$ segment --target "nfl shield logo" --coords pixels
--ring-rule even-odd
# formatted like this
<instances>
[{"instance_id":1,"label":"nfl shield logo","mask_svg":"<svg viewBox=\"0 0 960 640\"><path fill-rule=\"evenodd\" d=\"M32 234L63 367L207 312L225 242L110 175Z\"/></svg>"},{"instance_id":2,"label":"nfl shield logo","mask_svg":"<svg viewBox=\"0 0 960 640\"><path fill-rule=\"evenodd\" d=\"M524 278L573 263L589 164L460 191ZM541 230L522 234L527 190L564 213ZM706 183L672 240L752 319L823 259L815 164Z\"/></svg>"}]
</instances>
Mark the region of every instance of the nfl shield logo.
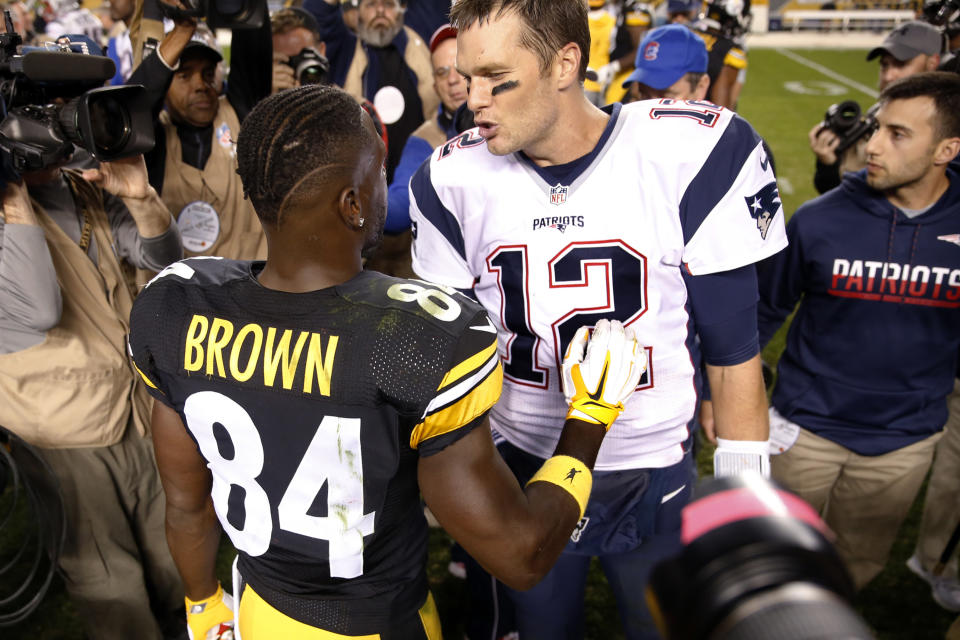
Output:
<instances>
[{"instance_id":1,"label":"nfl shield logo","mask_svg":"<svg viewBox=\"0 0 960 640\"><path fill-rule=\"evenodd\" d=\"M563 186L559 184L551 188L550 193L550 203L553 205L560 205L565 203L567 198L568 188L567 186Z\"/></svg>"}]
</instances>

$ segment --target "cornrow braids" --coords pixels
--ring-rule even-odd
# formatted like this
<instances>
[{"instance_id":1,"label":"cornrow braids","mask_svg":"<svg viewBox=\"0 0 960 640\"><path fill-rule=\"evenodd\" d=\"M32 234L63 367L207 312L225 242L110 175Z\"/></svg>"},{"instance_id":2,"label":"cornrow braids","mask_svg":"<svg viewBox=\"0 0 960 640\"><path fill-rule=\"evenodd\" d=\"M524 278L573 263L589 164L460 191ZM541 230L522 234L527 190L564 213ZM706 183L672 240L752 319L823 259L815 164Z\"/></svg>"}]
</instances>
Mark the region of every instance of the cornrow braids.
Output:
<instances>
[{"instance_id":1,"label":"cornrow braids","mask_svg":"<svg viewBox=\"0 0 960 640\"><path fill-rule=\"evenodd\" d=\"M364 126L361 107L349 94L332 85L307 85L272 95L259 102L244 120L237 142L238 173L244 188L244 195L249 198L263 223L279 226L284 203L294 191L317 187L318 179L308 179L309 174L322 174L325 168L342 168L352 162L357 150L370 145L372 136Z\"/></svg>"}]
</instances>

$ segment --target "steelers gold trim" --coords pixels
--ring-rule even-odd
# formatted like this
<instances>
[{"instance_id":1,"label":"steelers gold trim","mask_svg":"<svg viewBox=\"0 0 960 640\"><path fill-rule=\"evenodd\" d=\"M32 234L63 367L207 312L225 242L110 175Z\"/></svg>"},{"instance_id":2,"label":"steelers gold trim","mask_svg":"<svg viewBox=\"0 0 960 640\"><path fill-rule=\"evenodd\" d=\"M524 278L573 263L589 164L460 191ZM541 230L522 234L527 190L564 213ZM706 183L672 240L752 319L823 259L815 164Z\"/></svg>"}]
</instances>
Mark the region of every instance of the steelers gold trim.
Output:
<instances>
[{"instance_id":1,"label":"steelers gold trim","mask_svg":"<svg viewBox=\"0 0 960 640\"><path fill-rule=\"evenodd\" d=\"M499 398L501 390L503 373L498 359L495 354L490 366L486 367L465 383L473 383L451 403L446 403L440 408L428 414L411 432L410 446L415 449L424 441L454 431L489 410ZM475 382L474 378L483 378ZM453 388L459 390L460 385Z\"/></svg>"},{"instance_id":2,"label":"steelers gold trim","mask_svg":"<svg viewBox=\"0 0 960 640\"><path fill-rule=\"evenodd\" d=\"M494 355L495 355L497 344L495 337L493 343L487 348L482 351L475 354L454 367L445 375L438 388L439 390L455 382L468 373L478 368Z\"/></svg>"},{"instance_id":3,"label":"steelers gold trim","mask_svg":"<svg viewBox=\"0 0 960 640\"><path fill-rule=\"evenodd\" d=\"M151 388L159 390L157 386L143 373L135 363L132 364L145 383Z\"/></svg>"}]
</instances>

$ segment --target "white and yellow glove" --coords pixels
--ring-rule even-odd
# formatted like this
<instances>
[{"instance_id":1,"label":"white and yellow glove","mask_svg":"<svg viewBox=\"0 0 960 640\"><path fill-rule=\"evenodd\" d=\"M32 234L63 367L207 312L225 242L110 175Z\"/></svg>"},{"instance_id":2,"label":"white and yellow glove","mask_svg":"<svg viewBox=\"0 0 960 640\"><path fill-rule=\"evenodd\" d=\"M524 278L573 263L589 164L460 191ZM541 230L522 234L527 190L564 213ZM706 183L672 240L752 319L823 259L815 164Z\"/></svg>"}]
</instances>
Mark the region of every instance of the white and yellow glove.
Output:
<instances>
[{"instance_id":1,"label":"white and yellow glove","mask_svg":"<svg viewBox=\"0 0 960 640\"><path fill-rule=\"evenodd\" d=\"M190 640L232 640L234 619L232 596L223 590L219 583L216 593L202 601L195 601L185 598L188 633Z\"/></svg>"},{"instance_id":2,"label":"white and yellow glove","mask_svg":"<svg viewBox=\"0 0 960 640\"><path fill-rule=\"evenodd\" d=\"M584 326L578 330L566 351L562 366L562 387L569 406L567 419L574 418L603 426L608 430L624 408L623 403L635 389L647 366L645 349L640 345L632 328L624 328L620 322L603 319L597 323L588 342L589 328Z\"/></svg>"}]
</instances>

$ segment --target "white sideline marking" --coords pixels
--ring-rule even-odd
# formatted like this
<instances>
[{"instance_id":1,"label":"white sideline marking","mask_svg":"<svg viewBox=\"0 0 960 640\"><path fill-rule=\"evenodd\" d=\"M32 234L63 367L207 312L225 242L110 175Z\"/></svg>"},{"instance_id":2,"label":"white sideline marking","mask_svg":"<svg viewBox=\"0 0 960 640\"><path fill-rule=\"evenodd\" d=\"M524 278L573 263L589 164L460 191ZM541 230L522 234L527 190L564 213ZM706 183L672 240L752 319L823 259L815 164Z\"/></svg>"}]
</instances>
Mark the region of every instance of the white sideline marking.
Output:
<instances>
[{"instance_id":1,"label":"white sideline marking","mask_svg":"<svg viewBox=\"0 0 960 640\"><path fill-rule=\"evenodd\" d=\"M778 177L777 181L781 192L790 195L794 193L794 188L791 181L786 177Z\"/></svg>"},{"instance_id":2,"label":"white sideline marking","mask_svg":"<svg viewBox=\"0 0 960 640\"><path fill-rule=\"evenodd\" d=\"M816 71L832 79L842 83L870 97L875 99L879 96L879 92L874 89L859 83L832 70L786 49L779 48L775 50L782 55L800 64Z\"/></svg>"}]
</instances>

